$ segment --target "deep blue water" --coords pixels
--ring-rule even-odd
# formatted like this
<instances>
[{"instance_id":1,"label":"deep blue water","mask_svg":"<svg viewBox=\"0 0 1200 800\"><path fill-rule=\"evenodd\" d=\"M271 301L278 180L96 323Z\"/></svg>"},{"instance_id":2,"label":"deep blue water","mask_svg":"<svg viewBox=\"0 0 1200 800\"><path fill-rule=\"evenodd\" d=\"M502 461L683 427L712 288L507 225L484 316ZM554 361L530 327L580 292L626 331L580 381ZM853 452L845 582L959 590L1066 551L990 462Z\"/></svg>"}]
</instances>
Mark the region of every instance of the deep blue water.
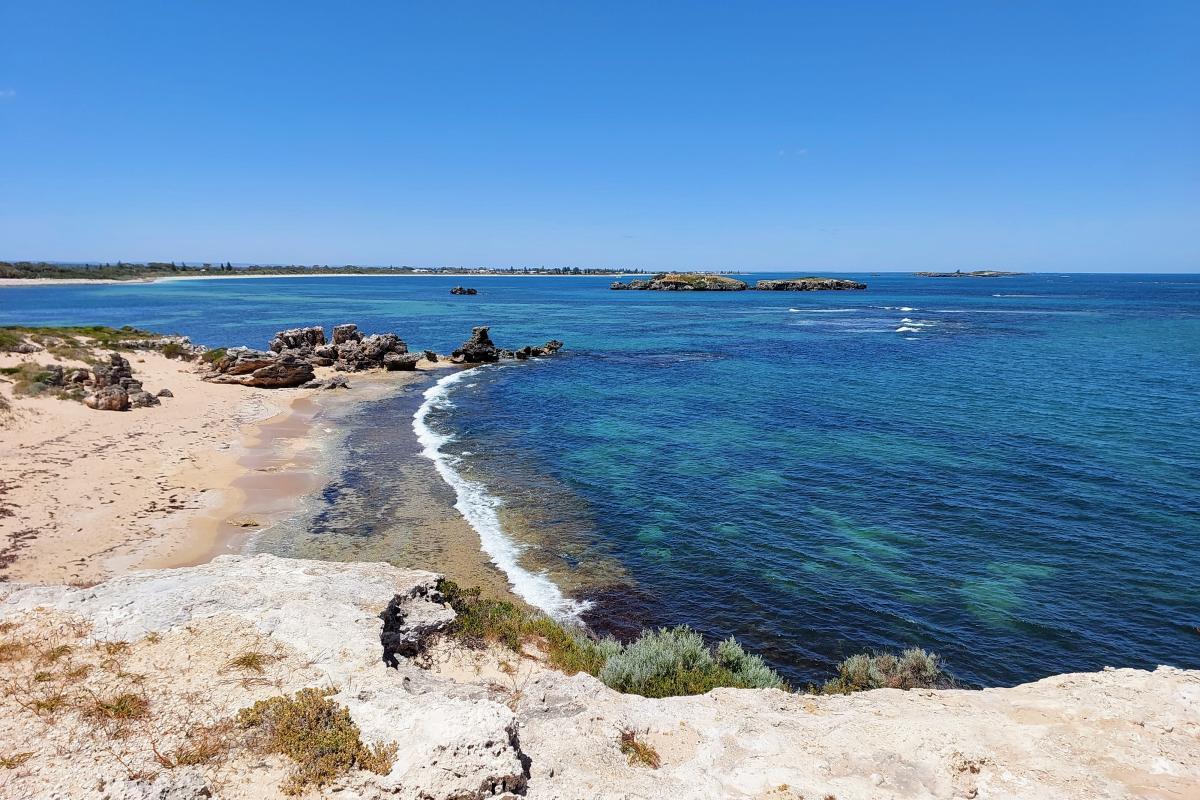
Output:
<instances>
[{"instance_id":1,"label":"deep blue water","mask_svg":"<svg viewBox=\"0 0 1200 800\"><path fill-rule=\"evenodd\" d=\"M1009 684L1058 672L1116 666L1200 665L1200 276L1042 275L992 279L925 279L904 275L856 275L871 288L852 293L613 293L600 278L328 278L0 288L0 323L128 324L188 334L201 343L264 345L275 329L355 320L366 330L395 330L415 348L453 349L474 324L489 323L499 344L522 345L560 337L569 348L555 360L479 371L446 390L451 405L429 412L429 428L454 437L443 449L459 457L458 470L502 499L505 534L524 545L521 563L595 605L587 618L598 627L624 631L638 625L688 623L713 637L735 635L798 681L822 679L846 653L916 644L937 651L966 683ZM478 297L449 297L456 282L480 287ZM411 438L411 429L381 414L379 424Z\"/></svg>"}]
</instances>

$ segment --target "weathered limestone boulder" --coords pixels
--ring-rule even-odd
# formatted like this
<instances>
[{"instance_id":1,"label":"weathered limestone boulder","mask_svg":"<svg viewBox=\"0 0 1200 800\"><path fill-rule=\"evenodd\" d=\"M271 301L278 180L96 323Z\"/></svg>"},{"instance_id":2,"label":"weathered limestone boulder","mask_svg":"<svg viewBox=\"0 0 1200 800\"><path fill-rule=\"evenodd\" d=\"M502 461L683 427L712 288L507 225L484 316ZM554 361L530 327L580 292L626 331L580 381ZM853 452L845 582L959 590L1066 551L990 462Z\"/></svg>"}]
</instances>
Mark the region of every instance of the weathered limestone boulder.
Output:
<instances>
[{"instance_id":1,"label":"weathered limestone boulder","mask_svg":"<svg viewBox=\"0 0 1200 800\"><path fill-rule=\"evenodd\" d=\"M437 354L433 351L429 350L424 350L424 358L428 361L434 363L438 362L438 358Z\"/></svg>"},{"instance_id":2,"label":"weathered limestone boulder","mask_svg":"<svg viewBox=\"0 0 1200 800\"><path fill-rule=\"evenodd\" d=\"M92 368L94 386L98 389L113 386L120 386L127 385L132 379L132 372L129 362L119 354L114 352L109 354L109 360L107 364L99 364Z\"/></svg>"},{"instance_id":3,"label":"weathered limestone boulder","mask_svg":"<svg viewBox=\"0 0 1200 800\"><path fill-rule=\"evenodd\" d=\"M450 295L475 295L478 293L476 289L467 287L455 286L450 291Z\"/></svg>"},{"instance_id":4,"label":"weathered limestone boulder","mask_svg":"<svg viewBox=\"0 0 1200 800\"><path fill-rule=\"evenodd\" d=\"M156 395L143 390L139 390L128 393L129 406L132 408L137 408L154 406L162 404Z\"/></svg>"},{"instance_id":5,"label":"weathered limestone boulder","mask_svg":"<svg viewBox=\"0 0 1200 800\"><path fill-rule=\"evenodd\" d=\"M157 397L162 398L162 397L173 398L174 396L170 389L164 388L157 393Z\"/></svg>"},{"instance_id":6,"label":"weathered limestone boulder","mask_svg":"<svg viewBox=\"0 0 1200 800\"><path fill-rule=\"evenodd\" d=\"M86 369L75 369L65 375L65 382L68 384L82 384L91 380L91 375Z\"/></svg>"},{"instance_id":7,"label":"weathered limestone boulder","mask_svg":"<svg viewBox=\"0 0 1200 800\"><path fill-rule=\"evenodd\" d=\"M420 357L418 354L401 354L392 352L385 354L382 360L384 368L390 371L410 371L415 370Z\"/></svg>"},{"instance_id":8,"label":"weathered limestone boulder","mask_svg":"<svg viewBox=\"0 0 1200 800\"><path fill-rule=\"evenodd\" d=\"M370 334L361 340L359 357L370 362L382 362L385 355L390 354L403 354L408 352L406 343L393 333Z\"/></svg>"},{"instance_id":9,"label":"weathered limestone boulder","mask_svg":"<svg viewBox=\"0 0 1200 800\"><path fill-rule=\"evenodd\" d=\"M45 367L45 375L41 382L48 386L62 386L66 383L64 366L59 365L49 365Z\"/></svg>"},{"instance_id":10,"label":"weathered limestone boulder","mask_svg":"<svg viewBox=\"0 0 1200 800\"><path fill-rule=\"evenodd\" d=\"M651 280L634 280L628 283L614 282L609 287L615 290L697 291L743 291L748 287L745 282L725 276L713 274L683 273L665 273L654 276Z\"/></svg>"},{"instance_id":11,"label":"weathered limestone boulder","mask_svg":"<svg viewBox=\"0 0 1200 800\"><path fill-rule=\"evenodd\" d=\"M44 348L34 343L27 341L23 341L14 348L14 352L21 354L32 354L42 351Z\"/></svg>"},{"instance_id":12,"label":"weathered limestone boulder","mask_svg":"<svg viewBox=\"0 0 1200 800\"><path fill-rule=\"evenodd\" d=\"M340 389L349 389L350 386L346 378L342 375L336 375L324 380L316 379L304 384L302 388L327 390Z\"/></svg>"},{"instance_id":13,"label":"weathered limestone boulder","mask_svg":"<svg viewBox=\"0 0 1200 800\"><path fill-rule=\"evenodd\" d=\"M277 353L287 350L308 351L326 343L323 327L318 326L296 328L278 332L269 344L270 349Z\"/></svg>"},{"instance_id":14,"label":"weathered limestone boulder","mask_svg":"<svg viewBox=\"0 0 1200 800\"><path fill-rule=\"evenodd\" d=\"M783 291L813 291L846 290L863 290L867 288L867 284L852 280L817 277L807 277L803 278L771 280L758 280L755 287L758 290Z\"/></svg>"},{"instance_id":15,"label":"weathered limestone boulder","mask_svg":"<svg viewBox=\"0 0 1200 800\"><path fill-rule=\"evenodd\" d=\"M314 379L314 370L311 364L291 354L280 355L242 348L232 348L215 366L215 370L204 378L211 382L228 384L233 383L264 388L298 387Z\"/></svg>"},{"instance_id":16,"label":"weathered limestone boulder","mask_svg":"<svg viewBox=\"0 0 1200 800\"><path fill-rule=\"evenodd\" d=\"M490 338L488 326L478 326L472 329L471 337L451 354L451 361L455 363L487 363L499 361L499 354L497 348Z\"/></svg>"},{"instance_id":17,"label":"weathered limestone boulder","mask_svg":"<svg viewBox=\"0 0 1200 800\"><path fill-rule=\"evenodd\" d=\"M129 396L125 390L119 386L108 385L97 388L93 393L86 396L83 401L86 406L96 410L119 411L127 411L131 406Z\"/></svg>"},{"instance_id":18,"label":"weathered limestone boulder","mask_svg":"<svg viewBox=\"0 0 1200 800\"><path fill-rule=\"evenodd\" d=\"M363 338L363 334L357 330L357 324L349 323L334 326L332 333L332 344L335 346L352 341L359 341Z\"/></svg>"}]
</instances>

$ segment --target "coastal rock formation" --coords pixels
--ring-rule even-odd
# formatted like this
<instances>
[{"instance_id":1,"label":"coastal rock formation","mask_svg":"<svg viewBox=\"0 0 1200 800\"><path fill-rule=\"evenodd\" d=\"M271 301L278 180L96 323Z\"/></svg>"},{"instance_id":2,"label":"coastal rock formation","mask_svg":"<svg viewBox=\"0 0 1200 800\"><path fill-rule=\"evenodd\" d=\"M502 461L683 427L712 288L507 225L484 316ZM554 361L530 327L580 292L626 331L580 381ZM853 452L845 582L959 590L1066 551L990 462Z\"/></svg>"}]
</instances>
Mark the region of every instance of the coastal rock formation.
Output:
<instances>
[{"instance_id":1,"label":"coastal rock formation","mask_svg":"<svg viewBox=\"0 0 1200 800\"><path fill-rule=\"evenodd\" d=\"M73 387L85 387L91 390L83 399L84 404L93 409L119 411L160 405L158 397L144 389L141 382L135 379L129 361L116 352L109 354L108 364L99 364L92 367L90 379L86 372L81 377L77 369L69 375L69 382ZM61 386L68 381L60 366L54 376Z\"/></svg>"},{"instance_id":2,"label":"coastal rock formation","mask_svg":"<svg viewBox=\"0 0 1200 800\"><path fill-rule=\"evenodd\" d=\"M43 718L20 705L12 693L0 697L0 741L19 743L29 760L6 778L6 791L16 797L87 796L99 784L111 798L151 796L140 772L160 774L157 798L171 785L232 799L276 797L285 766L251 751L232 751L220 771L190 765L164 770L153 754L173 752L186 739L173 715L199 712L212 721L227 720L253 702L309 686L330 687L332 700L346 707L366 743L398 743L397 755L387 775L352 770L325 796L407 800L629 798L796 800L800 798L978 798L1034 800L1111 797L1191 797L1200 783L1200 672L1168 668L1061 675L1017 687L980 690L879 690L848 695L819 696L773 690L716 689L705 695L657 700L618 693L586 674L565 675L528 658L503 659L503 652L438 650L438 658L415 660L454 616L436 590L434 574L379 564L306 561L261 556L223 556L204 566L137 573L89 588L0 585L0 617L23 642L57 631L75 631L71 659L118 642L138 673L138 694L150 700L153 753L137 727L121 740L94 740L77 710ZM262 680L238 681L229 661L248 648L269 655ZM631 763L620 747L625 730L657 753L659 768ZM0 664L15 686L25 670L49 669L33 659ZM85 692L115 678L102 668L80 677ZM113 742L126 749L123 763L112 758Z\"/></svg>"},{"instance_id":3,"label":"coastal rock formation","mask_svg":"<svg viewBox=\"0 0 1200 800\"><path fill-rule=\"evenodd\" d=\"M839 290L862 290L867 288L867 284L852 280L817 277L806 277L791 279L765 280L756 281L755 289L760 290L785 291L816 291Z\"/></svg>"},{"instance_id":4,"label":"coastal rock formation","mask_svg":"<svg viewBox=\"0 0 1200 800\"><path fill-rule=\"evenodd\" d=\"M745 282L725 276L710 274L682 273L663 273L655 276L648 280L634 280L628 283L616 282L610 283L610 288L616 290L698 291L743 291L748 287Z\"/></svg>"},{"instance_id":5,"label":"coastal rock formation","mask_svg":"<svg viewBox=\"0 0 1200 800\"><path fill-rule=\"evenodd\" d=\"M314 379L313 365L291 354L277 354L240 347L228 349L224 356L213 365L213 371L204 379L214 383L235 384L266 388L298 387Z\"/></svg>"},{"instance_id":6,"label":"coastal rock formation","mask_svg":"<svg viewBox=\"0 0 1200 800\"><path fill-rule=\"evenodd\" d=\"M475 295L478 293L476 289L467 287L455 286L450 291L450 295Z\"/></svg>"},{"instance_id":7,"label":"coastal rock formation","mask_svg":"<svg viewBox=\"0 0 1200 800\"><path fill-rule=\"evenodd\" d=\"M953 272L932 272L926 271L913 273L917 276L923 277L944 278L979 277L983 278L992 277L1007 277L1024 275L1028 273L1016 272L1011 272L992 270L979 270L964 272L960 269Z\"/></svg>"},{"instance_id":8,"label":"coastal rock formation","mask_svg":"<svg viewBox=\"0 0 1200 800\"><path fill-rule=\"evenodd\" d=\"M277 353L287 350L293 350L306 351L325 344L324 328L317 326L303 328L296 328L278 332L269 344L269 348Z\"/></svg>"},{"instance_id":9,"label":"coastal rock formation","mask_svg":"<svg viewBox=\"0 0 1200 800\"><path fill-rule=\"evenodd\" d=\"M471 337L451 354L450 361L457 364L493 363L503 359L527 359L531 357L551 355L556 353L565 345L561 341L551 340L538 347L526 346L517 351L498 348L490 338L488 326L478 326L472 329Z\"/></svg>"}]
</instances>

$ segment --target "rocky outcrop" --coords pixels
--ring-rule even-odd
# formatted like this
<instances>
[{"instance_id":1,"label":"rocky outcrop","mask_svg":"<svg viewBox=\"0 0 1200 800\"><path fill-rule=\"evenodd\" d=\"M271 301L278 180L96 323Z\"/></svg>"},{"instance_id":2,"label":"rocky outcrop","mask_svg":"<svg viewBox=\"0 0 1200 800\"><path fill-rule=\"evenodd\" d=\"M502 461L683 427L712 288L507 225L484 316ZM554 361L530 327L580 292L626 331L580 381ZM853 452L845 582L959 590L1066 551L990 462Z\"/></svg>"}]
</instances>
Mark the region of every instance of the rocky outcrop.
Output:
<instances>
[{"instance_id":1,"label":"rocky outcrop","mask_svg":"<svg viewBox=\"0 0 1200 800\"><path fill-rule=\"evenodd\" d=\"M107 363L102 363L93 367L90 376L85 370L73 370L67 377L59 366L56 377L60 385L70 385L77 396L80 388L88 392L82 399L85 405L96 410L122 411L159 405L160 401L156 395L145 390L141 382L135 378L128 360L115 352L109 354Z\"/></svg>"},{"instance_id":2,"label":"rocky outcrop","mask_svg":"<svg viewBox=\"0 0 1200 800\"><path fill-rule=\"evenodd\" d=\"M696 291L743 291L748 287L745 282L725 276L713 274L683 273L664 273L647 280L633 280L628 283L616 282L610 283L610 288L616 290Z\"/></svg>"},{"instance_id":3,"label":"rocky outcrop","mask_svg":"<svg viewBox=\"0 0 1200 800\"><path fill-rule=\"evenodd\" d=\"M783 291L813 291L862 290L867 289L867 284L852 280L817 277L803 277L805 278L759 280L754 287L758 290Z\"/></svg>"},{"instance_id":4,"label":"rocky outcrop","mask_svg":"<svg viewBox=\"0 0 1200 800\"><path fill-rule=\"evenodd\" d=\"M280 354L240 347L228 349L225 355L213 365L212 371L204 379L214 383L241 385L264 388L298 387L314 379L315 373L312 365L292 354Z\"/></svg>"},{"instance_id":5,"label":"rocky outcrop","mask_svg":"<svg viewBox=\"0 0 1200 800\"><path fill-rule=\"evenodd\" d=\"M774 690L717 689L705 695L658 700L619 694L586 674L565 675L523 657L501 662L497 651L416 659L454 617L437 592L434 574L380 564L304 561L262 556L223 556L204 566L137 573L89 588L0 585L0 620L14 622L16 636L39 624L86 631L89 643L128 642L153 709L171 708L169 690L181 707L208 698L227 716L257 699L314 685L333 689L332 699L348 709L365 742L396 742L400 748L387 776L354 771L324 796L406 800L441 800L523 796L530 800L575 800L579 798L792 800L833 796L841 800L984 798L995 800L1080 800L1105 797L1192 797L1200 783L1200 671L1161 668L1062 675L1011 688L976 690L879 690L843 696L820 696ZM198 767L160 768L148 750L126 765L88 748L77 726L56 727L1 695L0 740L17 741L32 756L4 785L13 797L86 796L98 784L113 798L132 797L134 766L167 776L174 786L209 775ZM216 795L233 800L279 796L262 776L275 762L251 754L234 758ZM249 644L272 657L269 680L239 681L226 665ZM630 763L619 744L623 730L655 750L662 763L657 769ZM181 734L168 726L157 728L157 752L171 752ZM113 680L100 669L80 680ZM77 652L95 649L80 641Z\"/></svg>"},{"instance_id":6,"label":"rocky outcrop","mask_svg":"<svg viewBox=\"0 0 1200 800\"><path fill-rule=\"evenodd\" d=\"M459 286L455 286L450 291L450 295L474 295L478 294L477 290L473 288Z\"/></svg>"},{"instance_id":7,"label":"rocky outcrop","mask_svg":"<svg viewBox=\"0 0 1200 800\"><path fill-rule=\"evenodd\" d=\"M479 326L472 329L471 337L452 353L450 359L451 363L464 364L492 363L505 359L525 359L556 354L564 345L562 341L551 340L540 346L526 346L518 350L498 348L490 338L488 326Z\"/></svg>"},{"instance_id":8,"label":"rocky outcrop","mask_svg":"<svg viewBox=\"0 0 1200 800\"><path fill-rule=\"evenodd\" d=\"M296 328L278 332L269 344L269 348L277 354L286 350L307 351L322 345L326 342L323 328L318 326L312 326L304 328Z\"/></svg>"}]
</instances>

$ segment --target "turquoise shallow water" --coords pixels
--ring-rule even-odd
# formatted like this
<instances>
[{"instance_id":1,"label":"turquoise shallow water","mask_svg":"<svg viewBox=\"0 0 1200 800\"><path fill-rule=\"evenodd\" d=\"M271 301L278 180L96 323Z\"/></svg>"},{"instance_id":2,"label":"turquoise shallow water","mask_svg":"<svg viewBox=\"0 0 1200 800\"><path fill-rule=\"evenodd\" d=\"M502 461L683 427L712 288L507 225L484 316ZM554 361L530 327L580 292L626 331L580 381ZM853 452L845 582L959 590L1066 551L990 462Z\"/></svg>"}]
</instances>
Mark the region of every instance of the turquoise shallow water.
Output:
<instances>
[{"instance_id":1,"label":"turquoise shallow water","mask_svg":"<svg viewBox=\"0 0 1200 800\"><path fill-rule=\"evenodd\" d=\"M481 370L451 387L425 420L461 474L504 502L499 517L506 536L524 546L520 564L593 604L588 620L621 633L640 625L688 622L710 636L736 635L798 681L822 678L839 657L859 650L916 644L937 650L967 683L1006 684L1062 671L1164 663L1200 668L1200 484L1200 276L1043 275L998 279L951 279L858 275L871 289L852 293L612 293L602 278L479 278L477 298L451 298L446 290L465 279L419 278L280 279L108 286L0 288L0 322L129 324L188 334L205 343L263 345L274 330L291 325L355 321L367 330L396 330L414 347L450 350L474 324L490 323L497 342L517 345L561 338L569 350L552 361ZM385 475L389 458L412 457L411 431L385 402L373 419L397 438L394 452L376 442L357 469Z\"/></svg>"}]
</instances>

